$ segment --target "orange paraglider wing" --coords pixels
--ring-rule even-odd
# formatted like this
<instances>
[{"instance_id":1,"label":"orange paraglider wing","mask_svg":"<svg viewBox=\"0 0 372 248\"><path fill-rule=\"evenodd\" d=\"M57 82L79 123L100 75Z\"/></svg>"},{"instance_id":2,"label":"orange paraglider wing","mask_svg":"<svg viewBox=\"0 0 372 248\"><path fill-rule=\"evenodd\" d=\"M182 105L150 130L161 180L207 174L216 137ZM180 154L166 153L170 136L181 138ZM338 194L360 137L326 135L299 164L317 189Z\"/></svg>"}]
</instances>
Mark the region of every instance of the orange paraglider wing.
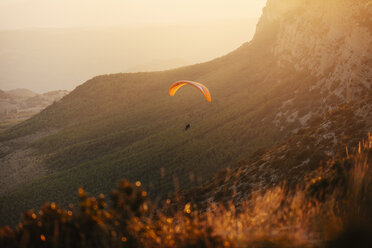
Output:
<instances>
[{"instance_id":1,"label":"orange paraglider wing","mask_svg":"<svg viewBox=\"0 0 372 248\"><path fill-rule=\"evenodd\" d=\"M190 85L191 85L198 89L204 96L208 102L211 102L211 96L209 91L208 88L204 85L203 84L191 81L178 81L171 85L169 89L169 94L170 96L174 96L178 89L187 84Z\"/></svg>"}]
</instances>

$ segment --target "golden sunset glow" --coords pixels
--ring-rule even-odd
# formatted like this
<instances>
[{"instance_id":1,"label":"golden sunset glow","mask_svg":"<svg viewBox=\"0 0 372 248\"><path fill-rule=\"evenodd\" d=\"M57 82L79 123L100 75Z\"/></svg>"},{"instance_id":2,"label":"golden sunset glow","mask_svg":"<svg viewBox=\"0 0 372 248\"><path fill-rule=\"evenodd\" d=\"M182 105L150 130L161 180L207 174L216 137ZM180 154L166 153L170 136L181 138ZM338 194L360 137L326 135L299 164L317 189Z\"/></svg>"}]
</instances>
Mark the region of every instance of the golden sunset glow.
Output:
<instances>
[{"instance_id":1,"label":"golden sunset glow","mask_svg":"<svg viewBox=\"0 0 372 248\"><path fill-rule=\"evenodd\" d=\"M0 247L173 248L289 248L372 248L372 0L69 0L0 0Z\"/></svg>"}]
</instances>

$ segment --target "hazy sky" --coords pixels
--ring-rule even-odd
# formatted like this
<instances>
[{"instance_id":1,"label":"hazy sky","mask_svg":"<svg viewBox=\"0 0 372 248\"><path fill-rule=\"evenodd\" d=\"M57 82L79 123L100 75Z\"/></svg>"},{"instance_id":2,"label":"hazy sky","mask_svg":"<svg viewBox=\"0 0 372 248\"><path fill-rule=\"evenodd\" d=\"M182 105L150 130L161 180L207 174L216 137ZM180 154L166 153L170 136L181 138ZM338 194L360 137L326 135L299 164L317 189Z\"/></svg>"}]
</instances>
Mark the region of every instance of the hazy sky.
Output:
<instances>
[{"instance_id":1,"label":"hazy sky","mask_svg":"<svg viewBox=\"0 0 372 248\"><path fill-rule=\"evenodd\" d=\"M158 70L162 70L206 61L227 54L252 38L257 21L267 0L0 0L0 89L26 88L39 92L57 89L66 89L70 90L94 76L109 73ZM192 39L180 39L180 37L192 37Z\"/></svg>"},{"instance_id":2,"label":"hazy sky","mask_svg":"<svg viewBox=\"0 0 372 248\"><path fill-rule=\"evenodd\" d=\"M116 26L154 23L165 24L206 21L212 21L216 19L247 18L254 18L259 17L267 0L0 0L0 29L12 29L36 27L107 26Z\"/></svg>"}]
</instances>

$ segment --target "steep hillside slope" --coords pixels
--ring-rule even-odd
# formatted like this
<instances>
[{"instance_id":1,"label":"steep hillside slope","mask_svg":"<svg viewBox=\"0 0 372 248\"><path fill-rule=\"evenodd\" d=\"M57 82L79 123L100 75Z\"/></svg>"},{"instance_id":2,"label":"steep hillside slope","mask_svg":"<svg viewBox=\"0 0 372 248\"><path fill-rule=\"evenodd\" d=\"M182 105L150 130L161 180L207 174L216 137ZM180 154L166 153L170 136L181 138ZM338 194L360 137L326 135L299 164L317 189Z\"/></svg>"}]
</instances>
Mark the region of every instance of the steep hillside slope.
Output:
<instances>
[{"instance_id":1,"label":"steep hillside slope","mask_svg":"<svg viewBox=\"0 0 372 248\"><path fill-rule=\"evenodd\" d=\"M37 152L32 155L42 159L41 163L47 164L50 174L25 184L19 183L16 191L4 193L0 200L7 203L0 207L1 217L10 212L17 213L27 208L36 207L46 200L57 201L63 204L75 200L71 196L76 188L82 186L92 193L106 192L121 178L125 177L132 181L139 180L149 189L150 197L161 197L178 187L185 188L212 177L215 172L248 157L257 147L270 146L295 134L340 105L357 100L371 88L371 47L370 5L365 1L344 0L325 4L321 1L307 1L271 0L267 4L253 40L230 54L207 63L161 72L103 75L94 78L80 86L60 101L55 103L37 115L4 133L0 137L3 147L7 147L14 139L40 133L52 132L19 148L31 147ZM210 105L193 89L185 88L174 97L168 97L167 92L170 83L183 79L199 81L207 85L211 92L213 100ZM2 157L11 156L15 149L3 149ZM185 123L191 123L190 131L183 131ZM4 217L4 222L16 219L14 215ZM336 45L334 36L343 41ZM303 162L307 159L304 153Z\"/></svg>"},{"instance_id":2,"label":"steep hillside slope","mask_svg":"<svg viewBox=\"0 0 372 248\"><path fill-rule=\"evenodd\" d=\"M308 128L301 129L298 133L287 140L276 145L270 149L261 148L248 157L246 161L241 161L240 165L232 170L228 169L220 172L215 178L201 187L196 187L183 193L185 202L192 201L198 203L203 207L215 202L225 202L232 201L236 204L240 204L242 200L248 200L252 193L263 192L266 190L285 183L287 187L294 189L302 186L306 176L311 172L315 170L326 166L333 158L346 158L349 153L357 153L358 143L362 140L367 140L367 136L372 130L372 90L367 95L357 100L342 105L327 113L324 117L313 121Z\"/></svg>"},{"instance_id":3,"label":"steep hillside slope","mask_svg":"<svg viewBox=\"0 0 372 248\"><path fill-rule=\"evenodd\" d=\"M211 177L210 171L216 171L236 162L248 155L256 147L270 144L285 134L272 129L269 118L266 125L256 128L265 115L275 116L275 101L265 104L263 95L271 93L270 81L261 82L258 78L267 65L260 63L244 72L246 66L234 61L242 61L249 50L249 44L232 54L211 63L165 72L111 75L97 77L79 87L61 101L54 104L38 115L16 127L3 135L3 143L6 147L15 137L55 130L60 131L26 145L39 150L38 154L33 155L37 161L39 157L47 158L44 162L54 173L26 184L16 191L4 195L1 201L10 203L3 208L13 208L17 213L30 206L38 206L47 199L62 202L69 202L77 187L83 186L92 193L106 192L121 178L127 178L133 181L139 180L147 186L151 196L163 195L174 189L174 182L178 180L178 185L186 187ZM168 88L171 83L182 78L205 82L213 93L213 102L209 105L199 93L190 88L186 88L173 98L168 96ZM191 123L191 129L185 133L184 128L186 123ZM245 86L248 77L253 81L251 86ZM3 156L11 156L14 150L7 150L11 153L4 152ZM265 56L256 56L259 61ZM242 91L237 88L248 88ZM194 175L194 180L188 179Z\"/></svg>"},{"instance_id":4,"label":"steep hillside slope","mask_svg":"<svg viewBox=\"0 0 372 248\"><path fill-rule=\"evenodd\" d=\"M349 101L364 94L364 90L371 89L372 81L372 6L370 0L360 0L354 1L346 0L338 1L334 0L326 1L315 0L310 2L291 0L269 0L257 29L256 37L265 32L266 26L273 26L274 29L279 30L276 41L270 49L277 59L276 63L282 68L291 67L297 72L303 72L313 77L310 82L304 78L300 80L306 81L307 90L313 100L306 110L294 106L303 104L303 95L299 94L283 103L276 117L276 124L280 126L283 121L283 117L289 120L298 120L302 123L306 123L312 116L326 112L338 104Z\"/></svg>"}]
</instances>

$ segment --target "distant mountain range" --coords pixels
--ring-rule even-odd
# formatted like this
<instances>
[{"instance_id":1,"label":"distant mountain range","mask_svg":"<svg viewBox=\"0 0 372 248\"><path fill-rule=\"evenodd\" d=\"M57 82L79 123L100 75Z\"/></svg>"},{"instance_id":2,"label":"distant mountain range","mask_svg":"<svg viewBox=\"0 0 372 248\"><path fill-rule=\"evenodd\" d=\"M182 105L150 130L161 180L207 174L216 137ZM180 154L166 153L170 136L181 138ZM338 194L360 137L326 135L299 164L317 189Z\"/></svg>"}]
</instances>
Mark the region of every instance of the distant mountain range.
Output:
<instances>
[{"instance_id":1,"label":"distant mountain range","mask_svg":"<svg viewBox=\"0 0 372 248\"><path fill-rule=\"evenodd\" d=\"M175 191L197 186L186 198L196 192L200 202L233 200L237 202L247 197L255 189L261 190L285 181L293 185L301 181L304 173L315 169L332 156L345 156L347 147L356 147L372 128L371 118L372 44L372 10L369 1L320 1L270 0L265 8L253 40L230 53L209 62L167 71L102 75L85 82L65 97L31 118L0 134L0 156L1 194L0 218L3 223L16 223L19 213L31 207L39 207L44 201L55 201L61 205L76 201L76 189L81 186L94 194L109 191L121 177L133 181L140 180L152 198L164 198ZM168 88L171 83L185 79L203 82L210 89L213 101L209 105L198 92L191 88L182 89L175 97L168 97ZM190 131L184 131L184 126L190 122Z\"/></svg>"},{"instance_id":2,"label":"distant mountain range","mask_svg":"<svg viewBox=\"0 0 372 248\"><path fill-rule=\"evenodd\" d=\"M34 93L30 90L26 89L13 89L15 90L4 91L0 90L0 122L12 121L21 121L26 119L39 112L46 107L54 102L59 100L63 97L69 93L69 92L65 90L61 90L53 91L41 94Z\"/></svg>"}]
</instances>

